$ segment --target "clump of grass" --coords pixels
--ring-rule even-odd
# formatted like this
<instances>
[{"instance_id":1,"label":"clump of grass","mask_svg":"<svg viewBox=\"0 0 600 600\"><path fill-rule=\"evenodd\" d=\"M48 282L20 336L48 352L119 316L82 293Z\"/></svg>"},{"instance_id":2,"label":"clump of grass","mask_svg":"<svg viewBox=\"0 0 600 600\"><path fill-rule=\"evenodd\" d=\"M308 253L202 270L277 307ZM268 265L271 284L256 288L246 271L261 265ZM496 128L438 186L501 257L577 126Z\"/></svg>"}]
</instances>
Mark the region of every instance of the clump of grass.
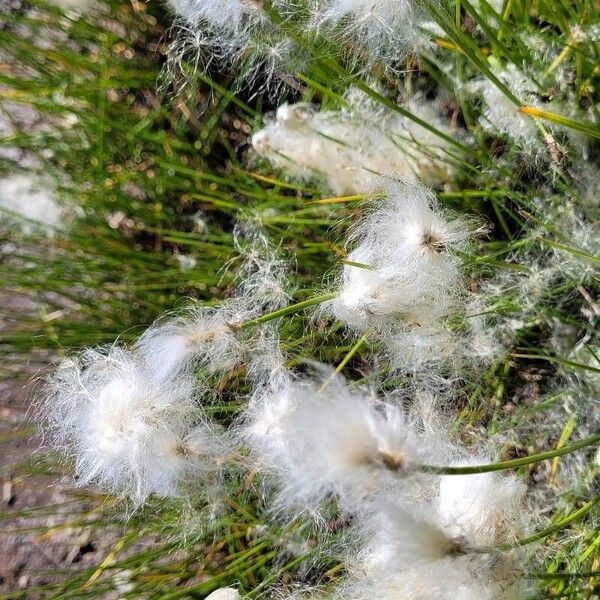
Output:
<instances>
[{"instance_id":1,"label":"clump of grass","mask_svg":"<svg viewBox=\"0 0 600 600\"><path fill-rule=\"evenodd\" d=\"M425 2L411 18L411 38L394 54L379 20L358 25L344 2L329 2L323 15L309 2L261 3L259 25L219 23L205 36L207 14L186 14L192 35L168 49L169 17L158 4L106 0L93 5L86 16L37 0L10 9L0 32L0 57L7 71L0 81L1 182L25 176L60 206L60 219L35 224L36 215L3 204L0 231L2 294L13 299L2 338L2 376L30 376L25 364L41 366L78 348L119 342L134 373L174 392L190 384L200 392L187 414L170 419L178 470L166 487L175 497L151 497L135 510L112 497L90 496L91 510L74 518L70 526L117 530L120 539L102 564L64 575L64 580L32 592L47 597L103 597L116 589L132 597L194 598L231 584L251 599L296 591L356 598L398 594L398 575L408 595L441 598L458 592L506 597L591 598L598 594L597 491L597 299L598 58L600 54L597 15L589 2ZM200 421L217 437L218 474L194 478L188 434ZM405 157L410 171L435 170L431 195L415 184L398 193L392 167L376 153L388 150ZM110 409L112 392L122 400L123 376L100 369L92 395L82 380L83 397ZM225 59L224 25L237 34L234 66L198 61L199 51ZM24 474L65 469L51 456L21 467ZM84 463L86 481L103 481L114 463L94 463ZM109 487L117 493L140 461L126 465ZM362 177L335 174L334 152ZM186 84L184 95L164 75L175 65ZM250 140L264 126L269 136L298 143L260 145L261 133ZM182 370L155 358L158 343L161 357L186 356ZM162 418L158 400L149 404L150 429ZM315 379L306 362L334 365ZM403 485L392 506L380 494ZM137 501L165 487L138 487ZM458 511L452 498L468 498L470 512ZM346 249L347 232L359 219L358 235ZM416 225L427 231L411 242ZM487 474L512 468L510 477ZM157 464L151 452L146 477ZM436 106L427 113L415 101ZM339 310L347 295L351 309Z\"/></svg>"}]
</instances>

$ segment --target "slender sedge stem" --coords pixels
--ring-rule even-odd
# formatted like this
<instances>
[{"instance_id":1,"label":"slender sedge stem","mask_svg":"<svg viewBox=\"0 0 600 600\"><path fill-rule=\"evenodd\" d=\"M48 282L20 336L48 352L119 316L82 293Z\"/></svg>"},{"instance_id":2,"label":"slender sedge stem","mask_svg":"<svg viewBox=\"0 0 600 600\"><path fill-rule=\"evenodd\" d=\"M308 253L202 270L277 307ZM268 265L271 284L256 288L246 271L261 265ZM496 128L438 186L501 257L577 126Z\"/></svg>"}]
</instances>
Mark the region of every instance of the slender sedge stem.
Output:
<instances>
[{"instance_id":1,"label":"slender sedge stem","mask_svg":"<svg viewBox=\"0 0 600 600\"><path fill-rule=\"evenodd\" d=\"M345 356L336 368L335 371L336 374L339 374L352 358L355 355L365 342L368 334L366 334L361 337L349 351Z\"/></svg>"},{"instance_id":2,"label":"slender sedge stem","mask_svg":"<svg viewBox=\"0 0 600 600\"><path fill-rule=\"evenodd\" d=\"M513 547L519 547L533 543L565 528L566 526L582 517L593 509L600 501L600 495L599 495L579 509L571 513L556 523L556 524L511 544L506 544L501 548L509 549Z\"/></svg>"},{"instance_id":3,"label":"slender sedge stem","mask_svg":"<svg viewBox=\"0 0 600 600\"><path fill-rule=\"evenodd\" d=\"M355 195L341 196L335 197L323 198L316 200L310 201L305 204L309 205L324 205L340 203L349 202L359 202L372 197L368 195L362 194L357 194Z\"/></svg>"},{"instance_id":4,"label":"slender sedge stem","mask_svg":"<svg viewBox=\"0 0 600 600\"><path fill-rule=\"evenodd\" d=\"M340 261L342 264L358 268L369 270L375 270L372 266L362 263L345 259L341 259Z\"/></svg>"},{"instance_id":5,"label":"slender sedge stem","mask_svg":"<svg viewBox=\"0 0 600 600\"><path fill-rule=\"evenodd\" d=\"M257 318L249 320L239 324L235 324L231 325L232 329L237 330L244 330L270 321L288 314L296 312L308 307L320 304L337 296L337 292L330 292L325 294L311 298L295 304L287 306L274 312L268 313Z\"/></svg>"},{"instance_id":6,"label":"slender sedge stem","mask_svg":"<svg viewBox=\"0 0 600 600\"><path fill-rule=\"evenodd\" d=\"M600 501L600 495L599 495L579 509L571 513L553 525L545 529L539 531L529 536L513 542L486 547L474 548L469 549L471 552L482 553L489 553L500 552L524 546L541 540L563 529L571 523L582 517L593 509Z\"/></svg>"},{"instance_id":7,"label":"slender sedge stem","mask_svg":"<svg viewBox=\"0 0 600 600\"><path fill-rule=\"evenodd\" d=\"M542 243L550 246L570 253L595 263L600 263L600 257L588 253L579 249L570 247L566 245L544 237L539 237L538 240Z\"/></svg>"},{"instance_id":8,"label":"slender sedge stem","mask_svg":"<svg viewBox=\"0 0 600 600\"><path fill-rule=\"evenodd\" d=\"M596 444L600 441L600 434L595 434L568 446L511 460L488 464L465 466L449 467L430 465L417 465L415 469L421 472L443 475L465 475L492 472L523 466L571 453L583 448Z\"/></svg>"},{"instance_id":9,"label":"slender sedge stem","mask_svg":"<svg viewBox=\"0 0 600 600\"><path fill-rule=\"evenodd\" d=\"M324 390L335 377L336 375L340 373L352 358L356 354L366 341L368 333L365 333L350 349L336 368L334 372L325 380L321 386L317 391L317 394Z\"/></svg>"},{"instance_id":10,"label":"slender sedge stem","mask_svg":"<svg viewBox=\"0 0 600 600\"><path fill-rule=\"evenodd\" d=\"M523 105L518 108L519 112L531 117L538 117L542 119L547 120L586 134L596 138L600 138L600 129L590 123L582 123L561 115L548 111L541 110L534 107Z\"/></svg>"}]
</instances>

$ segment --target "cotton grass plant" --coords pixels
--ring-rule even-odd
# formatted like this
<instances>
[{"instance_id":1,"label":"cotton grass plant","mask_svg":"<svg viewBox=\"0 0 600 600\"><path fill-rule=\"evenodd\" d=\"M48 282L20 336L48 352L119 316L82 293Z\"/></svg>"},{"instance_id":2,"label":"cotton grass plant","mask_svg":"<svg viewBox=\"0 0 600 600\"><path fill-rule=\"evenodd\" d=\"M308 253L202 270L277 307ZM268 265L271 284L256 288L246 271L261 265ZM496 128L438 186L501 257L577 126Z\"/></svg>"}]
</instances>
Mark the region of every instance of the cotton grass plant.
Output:
<instances>
[{"instance_id":1,"label":"cotton grass plant","mask_svg":"<svg viewBox=\"0 0 600 600\"><path fill-rule=\"evenodd\" d=\"M38 227L24 226L40 214L3 200L1 267L6 294L36 309L12 311L2 369L13 378L27 362L57 362L41 378L34 400L45 450L22 469L56 469L94 494L91 512L76 517L71 526L119 531L119 542L98 566L73 572L34 592L46 597L105 597L114 592L141 598L340 598L449 599L593 598L598 594L597 491L598 470L597 227L598 9L592 3L301 1L172 1L165 5L98 1L86 16L43 2L11 7L0 35L0 57L11 67L0 85L6 135L2 140L0 196L31 179L54 202ZM26 110L42 128L22 122Z\"/></svg>"}]
</instances>

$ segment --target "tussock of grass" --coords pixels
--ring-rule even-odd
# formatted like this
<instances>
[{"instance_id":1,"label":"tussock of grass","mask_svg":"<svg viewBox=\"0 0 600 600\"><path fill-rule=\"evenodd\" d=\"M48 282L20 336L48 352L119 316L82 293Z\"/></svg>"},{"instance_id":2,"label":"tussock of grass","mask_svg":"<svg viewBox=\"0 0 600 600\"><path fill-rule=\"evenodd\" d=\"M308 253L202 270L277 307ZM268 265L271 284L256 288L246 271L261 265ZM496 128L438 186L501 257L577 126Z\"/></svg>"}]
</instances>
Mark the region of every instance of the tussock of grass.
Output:
<instances>
[{"instance_id":1,"label":"tussock of grass","mask_svg":"<svg viewBox=\"0 0 600 600\"><path fill-rule=\"evenodd\" d=\"M347 260L343 242L347 229L379 199L361 194L334 197L321 176L293 181L264 161L250 160L249 135L260 127L264 116L285 100L313 102L332 112L348 106L347 88L357 87L371 105L415 122L446 145L454 176L435 191L441 206L479 217L491 230L462 255L468 286L483 298L454 329L465 330L471 317L509 341L480 372L464 368L455 391L452 434L466 443L484 433L500 450L499 461L506 461L530 485L532 506L544 505L543 524L526 537L526 574L540 598L590 599L599 595L600 539L598 532L597 388L598 371L597 241L593 239L598 216L600 47L597 5L586 1L424 2L439 27L435 40L388 72L379 62L340 48L332 40L311 35L264 3L280 35L289 37L307 54L292 86L276 85L279 94L251 92L242 67L202 72L191 62L178 63L187 85L181 93L164 80L170 18L156 2L102 0L83 19L40 0L34 0L7 12L0 30L0 122L9 124L0 140L0 178L22 173L52 190L65 212L61 227L24 227L15 214L0 212L0 299L7 298L0 324L0 377L29 379L33 371L76 348L136 339L153 320L191 297L212 305L230 296L239 262L232 231L235 222L257 220L284 256L295 262L290 306L244 325L257 328L277 316L283 346L293 366L312 359L332 364L352 380L390 390L407 385L406 374L373 368L370 360L381 345L367 335L352 341L339 323L327 317L315 327L306 308L330 297L323 289ZM346 534L343 521L330 523L332 534L324 542L310 522L283 525L270 519L258 480L231 472L224 497L213 504L206 489L186 499L154 500L123 518L123 506L102 495L86 495L87 511L73 514L68 526L119 532L118 542L102 563L64 574L59 583L0 595L4 597L100 598L127 583L123 598L200 598L220 586L236 584L251 598L269 598L271 585L299 582L333 589L345 569L338 550ZM418 118L398 99L398 81L402 90L443 91L447 117L467 132L459 139ZM224 425L236 420L248 389L242 368L229 371L206 412ZM495 130L493 107L485 107L486 94L515 108L515 114L530 120L535 141L524 143L514 131ZM21 478L61 475L65 468L50 454L12 468ZM507 65L535 80L537 106L530 106L531 90L509 84ZM53 514L49 507L23 512L22 517ZM36 536L53 536L52 528L34 531ZM12 435L0 436L0 446L12 443ZM0 513L4 521L16 516L10 510Z\"/></svg>"}]
</instances>

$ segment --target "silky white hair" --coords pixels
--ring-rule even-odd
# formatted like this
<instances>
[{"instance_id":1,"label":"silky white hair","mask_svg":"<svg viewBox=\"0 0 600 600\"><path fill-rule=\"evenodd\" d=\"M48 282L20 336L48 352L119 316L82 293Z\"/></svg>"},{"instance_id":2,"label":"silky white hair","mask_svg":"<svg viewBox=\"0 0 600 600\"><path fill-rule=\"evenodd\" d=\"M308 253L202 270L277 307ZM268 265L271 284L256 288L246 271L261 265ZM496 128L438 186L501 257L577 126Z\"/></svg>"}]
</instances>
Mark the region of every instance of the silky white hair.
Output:
<instances>
[{"instance_id":1,"label":"silky white hair","mask_svg":"<svg viewBox=\"0 0 600 600\"><path fill-rule=\"evenodd\" d=\"M117 346L101 350L87 350L77 357L64 360L47 384L46 396L40 408L46 423L46 434L53 444L74 461L76 481L79 486L94 484L106 492L129 498L139 505L152 493L169 496L176 494L181 477L193 470L195 475L207 469L222 451L222 444L215 430L204 417L193 397L194 382L191 378L179 377L160 382L149 376L144 365L135 354Z\"/></svg>"},{"instance_id":2,"label":"silky white hair","mask_svg":"<svg viewBox=\"0 0 600 600\"><path fill-rule=\"evenodd\" d=\"M382 341L395 368L415 370L425 365L451 360L459 340L444 322L450 315L464 313L465 294L458 253L467 249L470 238L483 228L441 210L430 190L415 181L398 182L384 179L379 181L380 196L375 196L366 214L348 238L350 249L338 288L338 295L325 307L352 330L362 333L367 331Z\"/></svg>"},{"instance_id":3,"label":"silky white hair","mask_svg":"<svg viewBox=\"0 0 600 600\"><path fill-rule=\"evenodd\" d=\"M432 185L446 180L454 168L447 143L411 120L386 109L375 114L371 105L359 111L319 111L309 105L301 103L292 105L283 104L277 111L252 138L253 149L257 155L268 160L275 167L283 170L287 177L303 180L324 179L335 194L342 195L367 192L381 176L400 178L417 176ZM444 133L451 135L449 124L443 123L435 108L414 98L408 102L408 108L412 113L433 124Z\"/></svg>"}]
</instances>

